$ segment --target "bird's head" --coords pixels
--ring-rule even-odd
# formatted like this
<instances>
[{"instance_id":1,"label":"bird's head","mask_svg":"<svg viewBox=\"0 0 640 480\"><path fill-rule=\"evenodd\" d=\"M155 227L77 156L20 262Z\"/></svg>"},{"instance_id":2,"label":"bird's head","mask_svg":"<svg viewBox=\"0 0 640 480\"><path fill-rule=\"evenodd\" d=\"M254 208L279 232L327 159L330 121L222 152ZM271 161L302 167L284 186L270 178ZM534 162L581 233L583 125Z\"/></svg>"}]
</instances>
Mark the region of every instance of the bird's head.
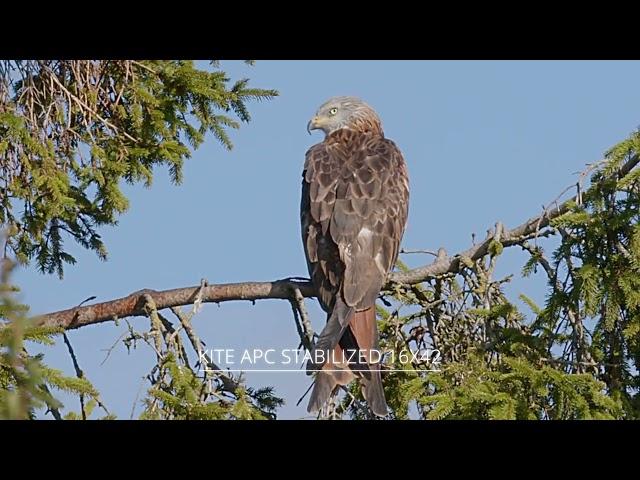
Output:
<instances>
[{"instance_id":1,"label":"bird's head","mask_svg":"<svg viewBox=\"0 0 640 480\"><path fill-rule=\"evenodd\" d=\"M331 98L320 106L315 115L308 123L307 130L310 134L312 130L321 129L327 136L335 131L343 128L347 128L358 131L375 131L382 133L380 119L374 110L359 98L347 96L340 96Z\"/></svg>"}]
</instances>

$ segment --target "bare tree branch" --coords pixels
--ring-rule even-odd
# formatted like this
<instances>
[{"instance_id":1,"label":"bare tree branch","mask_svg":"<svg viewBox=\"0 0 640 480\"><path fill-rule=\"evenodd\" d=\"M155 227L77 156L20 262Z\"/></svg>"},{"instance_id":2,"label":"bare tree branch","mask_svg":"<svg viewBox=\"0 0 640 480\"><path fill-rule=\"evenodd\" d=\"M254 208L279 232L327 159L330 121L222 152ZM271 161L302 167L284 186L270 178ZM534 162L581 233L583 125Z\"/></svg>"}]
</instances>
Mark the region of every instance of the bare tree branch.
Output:
<instances>
[{"instance_id":1,"label":"bare tree branch","mask_svg":"<svg viewBox=\"0 0 640 480\"><path fill-rule=\"evenodd\" d=\"M59 326L69 330L89 325L131 316L148 316L145 307L148 299L153 299L157 310L179 306L192 305L201 290L201 286L196 286L162 291L146 290L138 291L119 299L70 309L43 315L38 318L38 325ZM202 289L202 303L216 303L235 300L282 299L290 300L292 291L297 288L306 297L315 297L315 291L310 282L299 282L286 279L273 282L256 282L210 285Z\"/></svg>"},{"instance_id":2,"label":"bare tree branch","mask_svg":"<svg viewBox=\"0 0 640 480\"><path fill-rule=\"evenodd\" d=\"M67 335L63 332L63 338L66 345L70 354L77 377L81 379L84 378L84 374L79 365L77 361L77 358L70 342ZM84 400L84 394L80 392L79 397L81 408L82 419L87 420Z\"/></svg>"},{"instance_id":3,"label":"bare tree branch","mask_svg":"<svg viewBox=\"0 0 640 480\"><path fill-rule=\"evenodd\" d=\"M401 248L399 252L401 254L414 254L418 253L423 254L428 254L433 256L437 256L439 254L438 253L431 250L423 249L409 249Z\"/></svg>"},{"instance_id":4,"label":"bare tree branch","mask_svg":"<svg viewBox=\"0 0 640 480\"><path fill-rule=\"evenodd\" d=\"M63 338L66 345L72 361L76 374L79 379L85 378L83 370L80 367L76 356L73 348L67 335L63 332ZM87 420L84 399L84 394L80 392L79 396L81 409L82 420ZM106 407L102 402L99 397L95 396L93 398L100 407L105 411L107 415L111 415Z\"/></svg>"},{"instance_id":5,"label":"bare tree branch","mask_svg":"<svg viewBox=\"0 0 640 480\"><path fill-rule=\"evenodd\" d=\"M206 377L212 376L213 372L218 375L223 384L224 388L229 392L235 394L240 385L217 365L213 361L204 350L202 342L195 332L191 323L192 312L188 315L177 307L172 307L171 309L178 319L183 327L192 346L198 356L202 356L206 361L206 365L201 365L204 371Z\"/></svg>"},{"instance_id":6,"label":"bare tree branch","mask_svg":"<svg viewBox=\"0 0 640 480\"><path fill-rule=\"evenodd\" d=\"M398 283L413 284L446 274L460 271L460 260L465 257L475 261L487 255L490 244L495 234L490 231L484 241L453 257L445 256L428 265L405 272L392 274L390 280ZM573 198L558 205L560 197L556 198L540 215L531 218L514 229L502 231L501 240L503 247L518 245L531 238L544 236L538 232L542 229L547 227L552 220L568 212L576 200L580 202L583 194L582 190L578 189L577 199ZM619 180L627 175L640 161L640 155L635 155L619 168L617 176ZM592 170L591 166L588 171Z\"/></svg>"},{"instance_id":7,"label":"bare tree branch","mask_svg":"<svg viewBox=\"0 0 640 480\"><path fill-rule=\"evenodd\" d=\"M161 291L142 290L119 299L86 306L82 306L42 315L37 319L40 325L63 327L68 330L130 316L147 316L146 306L151 299L158 310L193 304L197 301L205 303L218 303L227 301L242 300L279 299L290 300L294 291L298 290L303 297L313 297L317 295L311 282L293 277L270 282L254 282L208 285L204 281L198 286ZM500 222L496 223L502 232L490 230L484 240L468 249L451 257L441 248L433 263L404 272L394 272L390 274L387 288L396 283L413 285L448 274L459 273L469 261L475 262L488 254L491 243L498 237L503 247L520 246L529 239L548 236L556 233L552 228L542 231L554 219L568 212L576 199L572 198L559 205L557 199L539 215L508 231ZM640 161L640 155L635 155L618 169L618 178L625 177ZM580 189L578 196L584 194Z\"/></svg>"},{"instance_id":8,"label":"bare tree branch","mask_svg":"<svg viewBox=\"0 0 640 480\"><path fill-rule=\"evenodd\" d=\"M297 287L293 292L292 298L290 299L295 323L301 340L300 346L304 346L308 351L312 350L315 334L311 325L304 301L304 297Z\"/></svg>"}]
</instances>

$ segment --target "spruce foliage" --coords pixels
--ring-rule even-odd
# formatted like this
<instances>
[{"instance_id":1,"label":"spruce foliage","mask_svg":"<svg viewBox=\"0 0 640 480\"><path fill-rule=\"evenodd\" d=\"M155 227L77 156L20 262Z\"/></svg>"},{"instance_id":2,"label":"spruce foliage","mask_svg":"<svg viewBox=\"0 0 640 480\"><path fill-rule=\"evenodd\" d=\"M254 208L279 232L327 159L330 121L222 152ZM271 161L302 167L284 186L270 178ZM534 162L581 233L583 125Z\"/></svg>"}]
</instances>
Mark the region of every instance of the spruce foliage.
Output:
<instances>
[{"instance_id":1,"label":"spruce foliage","mask_svg":"<svg viewBox=\"0 0 640 480\"><path fill-rule=\"evenodd\" d=\"M516 300L508 299L503 288L513 277L494 279L495 267L504 248L499 239L491 240L486 256L475 261L461 257L461 270L414 286L396 285L382 297L386 307L377 307L382 345L389 360L384 368L404 370L382 375L393 418L460 419L640 419L640 168L640 131L635 133L608 151L603 161L591 166L582 176L568 211L551 222L550 238L524 238L517 243L528 256L521 272L525 277L540 272L547 278L548 292L544 306L538 306L523 292L518 299L526 311L521 311ZM359 387L353 386L338 408L339 413L356 418L372 418L363 403ZM399 363L400 351L437 350L440 364L422 360ZM399 269L407 268L398 262Z\"/></svg>"},{"instance_id":2,"label":"spruce foliage","mask_svg":"<svg viewBox=\"0 0 640 480\"><path fill-rule=\"evenodd\" d=\"M459 257L459 269L415 285L394 284L383 292L377 311L385 369L383 381L392 419L640 419L640 132L634 132L581 175L567 212L551 221L545 232L506 243L497 224L484 256L476 259ZM107 252L99 233L100 226L113 225L129 205L120 187L123 181L151 186L155 167L168 167L173 181L180 183L183 163L210 133L224 147L231 148L228 131L251 119L246 102L274 97L276 91L251 88L246 79L231 83L216 61L211 71L200 70L190 61L0 61L0 223L7 233L5 252L21 263L33 261L42 272L63 275L64 266L75 262L63 243L69 238L105 259ZM143 332L130 329L124 342L128 349L145 343L156 355L140 415L143 419L273 419L283 402L270 387L253 388L199 356L202 344L191 324L192 313L176 308L173 323L149 301L144 305L150 328ZM28 354L26 342L51 343L60 330L36 326L28 316L28 308L16 301L17 288L10 283L11 262L4 260L0 285L0 418L34 418L39 408L65 419L89 418L102 405L97 391L83 375L69 377L44 365L42 356ZM326 413L329 417L372 418L356 383ZM516 274L541 278L547 285L547 297L537 305L525 291L510 299L505 288ZM506 247L516 245L526 256L521 272L498 279L495 269ZM61 413L62 405L53 392L62 390L80 395L82 411ZM399 260L398 269L408 268Z\"/></svg>"},{"instance_id":3,"label":"spruce foliage","mask_svg":"<svg viewBox=\"0 0 640 480\"><path fill-rule=\"evenodd\" d=\"M215 62L213 71L198 69L192 61L94 61L30 60L26 61L0 61L0 224L6 228L9 235L7 247L22 264L34 259L41 272L55 273L62 277L65 264L73 264L76 260L65 248L65 240L70 239L104 259L108 253L99 233L99 226L116 224L119 215L126 211L129 204L121 189L122 182L152 185L154 167L167 166L174 183L181 183L183 163L210 133L228 150L233 146L227 132L250 120L247 102L272 98L277 91L250 87L246 78L232 83Z\"/></svg>"},{"instance_id":4,"label":"spruce foliage","mask_svg":"<svg viewBox=\"0 0 640 480\"><path fill-rule=\"evenodd\" d=\"M65 264L74 264L76 260L64 246L69 239L106 260L107 252L98 228L117 224L118 216L126 211L130 204L120 188L124 182L151 187L155 167L167 167L174 183L181 183L183 163L210 133L225 149L233 148L228 132L251 120L247 103L274 98L276 91L251 87L245 78L232 83L218 62L211 62L212 69L199 69L193 61L132 61L0 60L0 217L5 255L23 264L33 262L41 272L63 276ZM9 262L1 285L0 326L0 418L34 418L36 410L44 408L58 419L88 419L97 406L107 411L94 388L76 365L77 377L69 377L45 365L41 355L28 355L24 341L52 344L61 330L35 326L35 320L27 317L28 308L12 298L17 289L8 282ZM127 346L142 338L159 340L158 364L149 376L152 385L142 418L271 418L280 401L269 388L255 390L225 378L221 385L234 387L225 393L212 374L198 378L185 357L171 349L181 341L173 337L164 348L159 333L167 328L157 323L158 314L151 315L152 329L142 334L131 331ZM63 405L51 394L51 388L79 395L82 411L61 413ZM216 395L226 398L217 402L210 401Z\"/></svg>"},{"instance_id":5,"label":"spruce foliage","mask_svg":"<svg viewBox=\"0 0 640 480\"><path fill-rule=\"evenodd\" d=\"M15 297L19 289L10 283L10 274L14 265L5 259L2 263L0 285L0 419L35 419L37 409L44 408L56 418L61 419L60 411L64 406L51 391L63 391L89 398L91 410L99 400L98 392L87 379L66 376L60 371L49 367L44 364L42 355L30 355L24 342L31 342L49 345L53 344L55 335L60 334L61 330L56 328L35 326L33 320L27 316L28 307L18 302ZM70 418L81 415L72 413Z\"/></svg>"}]
</instances>

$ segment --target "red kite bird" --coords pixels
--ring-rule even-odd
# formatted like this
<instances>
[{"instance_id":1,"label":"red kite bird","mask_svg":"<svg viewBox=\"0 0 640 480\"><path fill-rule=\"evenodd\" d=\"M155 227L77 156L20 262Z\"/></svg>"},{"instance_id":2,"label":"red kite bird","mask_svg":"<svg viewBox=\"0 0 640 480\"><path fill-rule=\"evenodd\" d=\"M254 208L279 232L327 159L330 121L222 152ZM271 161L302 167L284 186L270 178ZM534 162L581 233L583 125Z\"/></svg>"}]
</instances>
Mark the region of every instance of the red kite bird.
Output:
<instances>
[{"instance_id":1,"label":"red kite bird","mask_svg":"<svg viewBox=\"0 0 640 480\"><path fill-rule=\"evenodd\" d=\"M409 187L406 166L401 152L391 140L385 138L379 117L372 108L359 99L351 97L335 97L324 103L307 126L308 131L319 129L325 133L324 141L313 146L307 151L303 174L301 208L302 239L312 282L316 288L320 304L327 313L327 323L319 336L307 365L308 373L317 372L307 411L316 413L339 387L359 378L363 395L374 414L386 417L388 410L380 377L375 302L396 260L408 213Z\"/></svg>"}]
</instances>

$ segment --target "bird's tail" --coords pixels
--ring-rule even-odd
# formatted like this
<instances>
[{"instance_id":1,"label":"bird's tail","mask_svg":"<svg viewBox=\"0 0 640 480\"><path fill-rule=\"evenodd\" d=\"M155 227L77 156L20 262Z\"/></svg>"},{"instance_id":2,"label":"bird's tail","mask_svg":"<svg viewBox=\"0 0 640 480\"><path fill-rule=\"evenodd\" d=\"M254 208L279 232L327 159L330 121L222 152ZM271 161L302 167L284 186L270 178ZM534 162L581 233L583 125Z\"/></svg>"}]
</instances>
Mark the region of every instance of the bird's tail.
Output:
<instances>
[{"instance_id":1,"label":"bird's tail","mask_svg":"<svg viewBox=\"0 0 640 480\"><path fill-rule=\"evenodd\" d=\"M315 412L319 410L335 391L338 385L346 385L357 377L361 383L363 396L374 414L380 416L387 416L388 410L381 381L378 348L378 335L375 314L375 305L363 310L354 312L338 344L333 349L329 357L316 376L314 386L308 407L308 412Z\"/></svg>"},{"instance_id":2,"label":"bird's tail","mask_svg":"<svg viewBox=\"0 0 640 480\"><path fill-rule=\"evenodd\" d=\"M339 344L331 352L327 361L318 372L315 377L314 384L307 410L310 413L318 412L335 392L339 385L346 385L352 381L355 377L347 363L343 360L346 356Z\"/></svg>"},{"instance_id":3,"label":"bird's tail","mask_svg":"<svg viewBox=\"0 0 640 480\"><path fill-rule=\"evenodd\" d=\"M333 357L332 353L340 341L348 327L354 313L354 309L346 304L339 295L331 313L313 348L310 358L307 363L307 373L310 374L315 370L320 369L326 361L327 357L339 358L337 355Z\"/></svg>"},{"instance_id":4,"label":"bird's tail","mask_svg":"<svg viewBox=\"0 0 640 480\"><path fill-rule=\"evenodd\" d=\"M362 392L365 399L371 410L375 415L385 417L388 413L388 409L382 384L380 370L371 372L371 378L367 379L362 376L360 380L362 384Z\"/></svg>"},{"instance_id":5,"label":"bird's tail","mask_svg":"<svg viewBox=\"0 0 640 480\"><path fill-rule=\"evenodd\" d=\"M354 318L350 324L350 329L357 348L363 353L369 367L366 372L362 371L357 375L360 379L362 391L364 397L373 413L378 416L385 416L389 413L382 385L380 369L380 358L376 317L375 310L375 304L367 309L357 312ZM348 342L347 334L342 338Z\"/></svg>"}]
</instances>

